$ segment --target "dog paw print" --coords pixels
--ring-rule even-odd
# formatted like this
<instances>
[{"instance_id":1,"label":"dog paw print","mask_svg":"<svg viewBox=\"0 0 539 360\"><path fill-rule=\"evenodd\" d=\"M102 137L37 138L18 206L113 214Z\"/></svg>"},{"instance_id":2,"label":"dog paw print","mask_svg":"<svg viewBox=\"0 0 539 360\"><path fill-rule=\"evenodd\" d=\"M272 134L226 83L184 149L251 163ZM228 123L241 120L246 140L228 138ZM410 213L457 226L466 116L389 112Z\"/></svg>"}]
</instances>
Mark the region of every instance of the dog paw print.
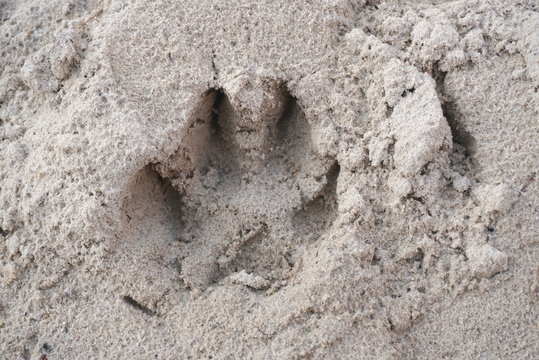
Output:
<instances>
[{"instance_id":1,"label":"dog paw print","mask_svg":"<svg viewBox=\"0 0 539 360\"><path fill-rule=\"evenodd\" d=\"M191 289L204 289L234 274L245 273L264 279L263 283L271 284L288 277L296 270L303 249L318 238L332 223L335 217L335 185L339 169L335 160L318 154L312 142L310 126L296 99L291 95L284 84L274 79L240 77L222 89L213 89L204 94L197 108L193 111L183 135L180 148L166 161L150 166L158 176L177 192L176 203L178 226L174 227L176 239L179 243L178 260L181 280Z\"/></svg>"}]
</instances>

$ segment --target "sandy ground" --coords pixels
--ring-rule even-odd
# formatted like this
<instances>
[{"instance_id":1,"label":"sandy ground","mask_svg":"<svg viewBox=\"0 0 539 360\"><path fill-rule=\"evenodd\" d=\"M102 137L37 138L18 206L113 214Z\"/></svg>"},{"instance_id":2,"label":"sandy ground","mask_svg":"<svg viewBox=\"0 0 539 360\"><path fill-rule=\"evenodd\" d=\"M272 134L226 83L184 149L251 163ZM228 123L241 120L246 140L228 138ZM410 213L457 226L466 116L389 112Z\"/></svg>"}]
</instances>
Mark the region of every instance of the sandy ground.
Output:
<instances>
[{"instance_id":1,"label":"sandy ground","mask_svg":"<svg viewBox=\"0 0 539 360\"><path fill-rule=\"evenodd\" d=\"M231 1L1 0L0 15L0 359L539 359L539 5L538 1L340 0L294 1Z\"/></svg>"}]
</instances>

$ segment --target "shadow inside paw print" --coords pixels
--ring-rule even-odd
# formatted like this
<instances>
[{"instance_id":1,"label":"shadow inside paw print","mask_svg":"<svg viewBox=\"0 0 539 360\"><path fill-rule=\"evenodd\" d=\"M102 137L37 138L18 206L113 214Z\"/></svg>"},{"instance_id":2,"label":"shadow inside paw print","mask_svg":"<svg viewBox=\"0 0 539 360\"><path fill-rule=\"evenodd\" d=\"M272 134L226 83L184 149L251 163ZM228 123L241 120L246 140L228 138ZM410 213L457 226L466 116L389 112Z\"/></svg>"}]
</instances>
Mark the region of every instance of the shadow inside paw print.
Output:
<instances>
[{"instance_id":1,"label":"shadow inside paw print","mask_svg":"<svg viewBox=\"0 0 539 360\"><path fill-rule=\"evenodd\" d=\"M143 173L159 178L167 187L160 190L164 193L173 191L177 194L163 197L170 212L176 213L167 218L176 219L177 225L172 227L179 245L178 264L181 278L188 288L204 289L230 275L244 270L272 282L285 278L291 272L306 246L319 238L331 225L336 216L335 189L339 168L335 160L319 155L312 145L310 126L298 104L283 85L275 81L263 80L255 86L237 86L229 91L211 90L206 93L193 115L183 136L180 148L167 161L147 166Z\"/></svg>"}]
</instances>

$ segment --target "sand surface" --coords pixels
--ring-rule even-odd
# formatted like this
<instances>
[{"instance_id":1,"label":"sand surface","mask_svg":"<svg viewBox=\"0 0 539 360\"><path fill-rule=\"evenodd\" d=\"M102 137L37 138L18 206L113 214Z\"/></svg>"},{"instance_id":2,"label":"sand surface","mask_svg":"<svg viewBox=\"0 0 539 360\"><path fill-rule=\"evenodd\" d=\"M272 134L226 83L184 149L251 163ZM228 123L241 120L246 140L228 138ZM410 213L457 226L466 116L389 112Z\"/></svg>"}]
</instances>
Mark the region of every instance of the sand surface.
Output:
<instances>
[{"instance_id":1,"label":"sand surface","mask_svg":"<svg viewBox=\"0 0 539 360\"><path fill-rule=\"evenodd\" d=\"M121 0L0 0L0 359L539 359L539 6L537 0L510 1L374 0L221 0Z\"/></svg>"}]
</instances>

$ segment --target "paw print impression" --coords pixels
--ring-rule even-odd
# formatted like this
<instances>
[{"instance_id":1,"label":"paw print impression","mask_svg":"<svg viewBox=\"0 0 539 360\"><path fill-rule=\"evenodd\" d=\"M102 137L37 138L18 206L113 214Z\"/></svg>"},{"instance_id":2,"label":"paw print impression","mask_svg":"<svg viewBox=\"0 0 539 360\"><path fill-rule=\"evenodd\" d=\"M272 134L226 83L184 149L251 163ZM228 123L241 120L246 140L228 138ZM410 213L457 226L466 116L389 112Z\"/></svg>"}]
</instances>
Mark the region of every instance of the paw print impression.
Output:
<instances>
[{"instance_id":1,"label":"paw print impression","mask_svg":"<svg viewBox=\"0 0 539 360\"><path fill-rule=\"evenodd\" d=\"M312 143L310 125L296 100L282 83L274 79L260 78L253 80L241 77L223 89L213 89L204 94L198 106L192 113L179 148L167 161L149 165L144 172L160 179L168 188L160 190L164 194L173 190L175 194L163 196L163 200L177 223L170 228L179 244L176 248L180 277L188 288L204 289L236 273L244 271L264 279L264 283L270 284L288 278L308 245L317 240L331 225L336 216L335 187L339 169L335 160L318 154Z\"/></svg>"}]
</instances>

